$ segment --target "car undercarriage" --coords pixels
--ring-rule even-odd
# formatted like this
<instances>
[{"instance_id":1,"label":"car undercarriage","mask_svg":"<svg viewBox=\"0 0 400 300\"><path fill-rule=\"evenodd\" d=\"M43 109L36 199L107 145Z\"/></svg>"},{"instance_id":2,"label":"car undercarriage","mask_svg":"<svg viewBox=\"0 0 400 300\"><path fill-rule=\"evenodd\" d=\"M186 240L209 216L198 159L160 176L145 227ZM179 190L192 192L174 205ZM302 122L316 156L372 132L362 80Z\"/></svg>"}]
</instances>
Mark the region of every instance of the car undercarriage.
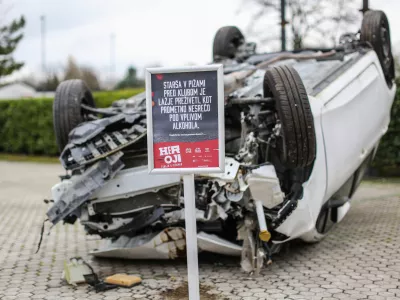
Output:
<instances>
[{"instance_id":1,"label":"car undercarriage","mask_svg":"<svg viewBox=\"0 0 400 300\"><path fill-rule=\"evenodd\" d=\"M281 227L296 209L304 197L304 185L313 173L317 152L317 139L312 107L309 102L372 50L371 44L354 35L343 36L339 47L328 49L305 49L301 51L255 54L255 44L245 42L242 34L233 27L223 27L223 37L229 30L234 51L217 35L214 44L214 61L224 65L225 113L225 174L195 174L195 192L199 250L241 257L241 267L247 272L258 272L265 262L270 262L273 254L279 251L283 242L293 238ZM54 107L54 120L57 139L61 152L60 161L67 172L59 183L52 188L53 204L46 213L53 225L59 222L74 223L78 218L89 234L96 234L108 240L108 244L91 252L97 256L148 259L176 258L185 255L185 220L182 183L179 175L149 175L147 171L147 119L144 93L128 99L116 101L110 108L96 108L91 95L83 82L72 80L61 84L57 91Z\"/></svg>"}]
</instances>

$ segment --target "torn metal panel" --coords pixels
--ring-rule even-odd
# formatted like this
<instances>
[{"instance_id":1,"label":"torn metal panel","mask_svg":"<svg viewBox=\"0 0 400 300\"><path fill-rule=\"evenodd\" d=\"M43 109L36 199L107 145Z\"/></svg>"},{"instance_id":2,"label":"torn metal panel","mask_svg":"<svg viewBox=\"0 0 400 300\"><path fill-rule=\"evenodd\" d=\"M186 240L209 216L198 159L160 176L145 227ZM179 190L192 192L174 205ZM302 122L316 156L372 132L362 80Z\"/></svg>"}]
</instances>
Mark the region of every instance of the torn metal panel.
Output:
<instances>
[{"instance_id":1,"label":"torn metal panel","mask_svg":"<svg viewBox=\"0 0 400 300\"><path fill-rule=\"evenodd\" d=\"M80 124L69 133L69 143L71 144L80 145L88 141L96 136L102 132L109 126L118 123L126 123L127 125L135 123L139 118L144 114L137 112L135 113L122 113L112 116L92 121L86 122ZM140 132L143 133L143 131Z\"/></svg>"},{"instance_id":2,"label":"torn metal panel","mask_svg":"<svg viewBox=\"0 0 400 300\"><path fill-rule=\"evenodd\" d=\"M139 130L143 133L137 133L135 132L139 127L132 126L132 132L124 136L126 143L122 143L117 145L114 143L115 147L111 147L109 142L105 141L111 136L118 141L118 138L114 136L114 133L104 134L96 139L85 144L81 146L76 146L73 144L68 144L61 154L60 159L63 165L66 170L71 170L76 169L84 165L88 165L93 163L97 161L102 158L106 157L115 153L128 146L137 142L146 136L145 130ZM93 147L97 150L92 151Z\"/></svg>"},{"instance_id":3,"label":"torn metal panel","mask_svg":"<svg viewBox=\"0 0 400 300\"><path fill-rule=\"evenodd\" d=\"M149 209L141 211L138 215L129 222L124 223L118 228L112 230L108 229L102 231L109 236L113 236L118 237L122 235L131 235L144 228L152 224L160 219L164 214L164 209L161 207L154 207L153 209Z\"/></svg>"},{"instance_id":4,"label":"torn metal panel","mask_svg":"<svg viewBox=\"0 0 400 300\"><path fill-rule=\"evenodd\" d=\"M225 161L225 173L221 173L200 174L201 177L202 176L210 178L216 178L225 181L231 181L235 180L236 177L239 170L240 164L239 162L232 158L226 156Z\"/></svg>"},{"instance_id":5,"label":"torn metal panel","mask_svg":"<svg viewBox=\"0 0 400 300\"><path fill-rule=\"evenodd\" d=\"M200 222L214 221L218 219L218 218L222 219L226 219L227 218L227 214L223 208L214 202L214 204L210 205L210 209L208 211L204 211L196 208L196 220ZM185 220L185 208L181 208L183 209L176 210L165 214L165 219L170 223L174 223Z\"/></svg>"},{"instance_id":6,"label":"torn metal panel","mask_svg":"<svg viewBox=\"0 0 400 300\"><path fill-rule=\"evenodd\" d=\"M80 217L81 224L88 227L92 229L106 232L115 231L121 227L133 221L133 218L113 218L112 223L102 222L94 222L88 221L88 215L86 212L86 210L82 210Z\"/></svg>"},{"instance_id":7,"label":"torn metal panel","mask_svg":"<svg viewBox=\"0 0 400 300\"><path fill-rule=\"evenodd\" d=\"M185 219L185 209L183 208L181 209L166 213L165 215L165 219L167 219L169 223L176 223L180 221L184 221ZM206 217L206 212L202 210L196 208L196 220L201 222L205 222L210 220Z\"/></svg>"},{"instance_id":8,"label":"torn metal panel","mask_svg":"<svg viewBox=\"0 0 400 300\"><path fill-rule=\"evenodd\" d=\"M115 123L125 119L124 114L119 114L114 116L97 120L92 121L83 123L79 125L75 128L69 133L69 142L76 145L80 145L93 138L104 130L108 126Z\"/></svg>"},{"instance_id":9,"label":"torn metal panel","mask_svg":"<svg viewBox=\"0 0 400 300\"><path fill-rule=\"evenodd\" d=\"M92 251L91 254L98 257L112 257L130 259L170 259L177 258L179 253L183 256L186 250L185 233L182 228L170 228L156 233L153 232L148 234L139 235L131 238L126 236L121 236L116 240L108 240L106 246L100 249Z\"/></svg>"},{"instance_id":10,"label":"torn metal panel","mask_svg":"<svg viewBox=\"0 0 400 300\"><path fill-rule=\"evenodd\" d=\"M112 257L128 259L173 259L179 257L184 257L186 254L186 238L185 230L179 226L174 228L167 228L160 232L146 234L130 238L125 236L120 237L114 241L109 240L105 247L92 251L91 254L97 257ZM212 234L208 234L204 232L199 232L197 236L199 250L221 254L235 256L241 256L242 247Z\"/></svg>"},{"instance_id":11,"label":"torn metal panel","mask_svg":"<svg viewBox=\"0 0 400 300\"><path fill-rule=\"evenodd\" d=\"M152 191L154 192L167 187L180 184L180 175L175 174L161 175L149 175L147 166L141 166L120 171L115 177L107 182L104 186L104 188L94 193L92 198L98 199L103 202L121 198L126 198Z\"/></svg>"},{"instance_id":12,"label":"torn metal panel","mask_svg":"<svg viewBox=\"0 0 400 300\"><path fill-rule=\"evenodd\" d=\"M119 152L104 159L98 162L89 168L81 175L72 179L72 183L60 196L55 202L53 206L48 210L47 215L49 219L53 224L57 224L61 220L65 218L90 198L93 193L99 189L110 179L114 177L117 172L121 170L124 166L120 159L123 153Z\"/></svg>"},{"instance_id":13,"label":"torn metal panel","mask_svg":"<svg viewBox=\"0 0 400 300\"><path fill-rule=\"evenodd\" d=\"M138 212L134 214L126 214L121 217L110 217L108 212L98 215L104 217L100 219L93 219L89 218L94 214L90 212L89 205L82 207L80 217L81 224L84 225L88 232L92 231L101 233L101 237L109 237L113 238L121 236L121 235L132 236L138 231L159 221L162 222L161 217L164 216L165 212L163 207L151 206L145 209L142 209Z\"/></svg>"},{"instance_id":14,"label":"torn metal panel","mask_svg":"<svg viewBox=\"0 0 400 300\"><path fill-rule=\"evenodd\" d=\"M140 121L145 120L145 113L120 113L110 117L83 123L71 131L69 135L69 143L64 149L61 154L60 159L65 169L70 170L78 168L84 165L88 165L98 160L114 153L124 148L137 142L147 135L146 124ZM114 128L116 126L120 127L116 132ZM140 125L135 123L140 123Z\"/></svg>"},{"instance_id":15,"label":"torn metal panel","mask_svg":"<svg viewBox=\"0 0 400 300\"><path fill-rule=\"evenodd\" d=\"M233 243L221 238L214 234L208 234L204 232L199 232L197 236L199 250L215 253L232 256L240 256L242 250L241 246Z\"/></svg>"},{"instance_id":16,"label":"torn metal panel","mask_svg":"<svg viewBox=\"0 0 400 300\"><path fill-rule=\"evenodd\" d=\"M163 189L157 192L150 192L133 196L132 197L116 199L111 201L92 201L88 202L87 206L90 216L99 215L105 215L113 218L124 217L141 212L142 211L150 209L155 206L167 209L179 209L180 198L177 193L170 195L166 195L170 189L179 192L179 190L174 187Z\"/></svg>"}]
</instances>

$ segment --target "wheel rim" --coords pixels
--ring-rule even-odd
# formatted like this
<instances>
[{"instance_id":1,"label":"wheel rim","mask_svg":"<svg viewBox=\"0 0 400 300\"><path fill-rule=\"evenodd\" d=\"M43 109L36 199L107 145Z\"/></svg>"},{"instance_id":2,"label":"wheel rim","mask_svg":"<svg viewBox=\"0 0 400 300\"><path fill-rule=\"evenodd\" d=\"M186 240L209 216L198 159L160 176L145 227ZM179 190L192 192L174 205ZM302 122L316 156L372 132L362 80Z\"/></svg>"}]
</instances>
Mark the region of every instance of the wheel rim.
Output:
<instances>
[{"instance_id":1,"label":"wheel rim","mask_svg":"<svg viewBox=\"0 0 400 300\"><path fill-rule=\"evenodd\" d=\"M230 43L230 47L232 51L232 55L236 55L235 54L237 50L244 42L244 38L239 34L238 34L234 37L233 37Z\"/></svg>"},{"instance_id":2,"label":"wheel rim","mask_svg":"<svg viewBox=\"0 0 400 300\"><path fill-rule=\"evenodd\" d=\"M383 63L386 69L390 68L391 61L390 52L390 41L389 32L387 28L384 23L382 23L381 28L381 39L383 56Z\"/></svg>"},{"instance_id":3,"label":"wheel rim","mask_svg":"<svg viewBox=\"0 0 400 300\"><path fill-rule=\"evenodd\" d=\"M81 107L81 116L83 121L85 122L91 120L90 115L90 113ZM91 96L86 94L88 93L85 93L82 98L81 101L81 103L86 105L88 106L92 106L92 104L88 101L88 97L90 97Z\"/></svg>"}]
</instances>

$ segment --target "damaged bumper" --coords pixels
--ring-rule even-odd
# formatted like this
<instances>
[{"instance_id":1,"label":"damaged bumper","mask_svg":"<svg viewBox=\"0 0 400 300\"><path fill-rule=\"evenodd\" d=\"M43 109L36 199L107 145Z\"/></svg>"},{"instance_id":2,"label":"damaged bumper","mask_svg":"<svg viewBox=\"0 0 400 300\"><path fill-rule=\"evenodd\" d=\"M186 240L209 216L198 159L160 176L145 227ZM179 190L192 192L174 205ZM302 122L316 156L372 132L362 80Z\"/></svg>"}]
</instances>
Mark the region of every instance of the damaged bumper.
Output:
<instances>
[{"instance_id":1,"label":"damaged bumper","mask_svg":"<svg viewBox=\"0 0 400 300\"><path fill-rule=\"evenodd\" d=\"M156 232L137 236L131 238L123 236L114 241L109 241L103 248L92 251L91 254L97 257L110 257L128 259L173 259L186 256L186 237L184 228L177 227L175 228L167 228L157 233ZM232 256L240 256L242 251L242 247L238 245L222 239L215 235L203 232L199 232L197 236L197 242L199 250L209 252Z\"/></svg>"},{"instance_id":2,"label":"damaged bumper","mask_svg":"<svg viewBox=\"0 0 400 300\"><path fill-rule=\"evenodd\" d=\"M52 191L55 202L47 213L51 222L56 223L61 220L68 221L78 218L89 234L98 234L104 238L109 238L104 247L90 252L96 257L113 257L129 259L173 259L186 256L185 221L180 175L149 175L145 166L122 170L121 156L117 153L99 161L84 172L54 186ZM284 196L279 187L279 181L273 167L269 165L258 167L244 176L241 164L232 158L226 158L227 167L224 174L203 174L196 177L196 218L199 231L197 236L199 250L233 256L242 256L242 268L248 272L260 269L260 262L272 254L260 251L261 245L258 241L263 239L263 235L267 229L265 217L262 213L262 207L272 207L281 203ZM257 209L256 200L261 206L261 213ZM243 210L249 212L243 215Z\"/></svg>"},{"instance_id":3,"label":"damaged bumper","mask_svg":"<svg viewBox=\"0 0 400 300\"><path fill-rule=\"evenodd\" d=\"M60 158L64 167L70 174L51 189L54 202L46 214L53 225L61 221L73 223L78 219L88 234L95 234L108 240L106 246L91 253L96 256L141 259L172 259L186 255L185 219L182 183L179 175L149 175L147 169L146 116L139 101L135 101L139 107L101 119L84 123L72 130L69 136L69 142L62 153ZM259 271L263 261L269 258L276 249L273 242L274 232L296 208L298 201L291 201L281 189L280 181L273 165L267 162L258 165L258 139L251 133L243 136L231 146L238 154L225 157L225 173L217 174L200 174L195 177L196 218L198 231L197 237L199 250L233 256L241 256L241 267L248 272Z\"/></svg>"},{"instance_id":4,"label":"damaged bumper","mask_svg":"<svg viewBox=\"0 0 400 300\"><path fill-rule=\"evenodd\" d=\"M68 217L79 217L79 214L74 214L75 210L89 199L93 193L100 189L108 180L114 177L116 173L124 167L123 163L119 159L122 155L122 153L118 153L108 157L104 160L102 160L93 165L89 168L79 177L69 181L65 181L61 184L57 185L52 189L53 195L56 200L53 206L48 210L47 215L50 221L54 224Z\"/></svg>"}]
</instances>

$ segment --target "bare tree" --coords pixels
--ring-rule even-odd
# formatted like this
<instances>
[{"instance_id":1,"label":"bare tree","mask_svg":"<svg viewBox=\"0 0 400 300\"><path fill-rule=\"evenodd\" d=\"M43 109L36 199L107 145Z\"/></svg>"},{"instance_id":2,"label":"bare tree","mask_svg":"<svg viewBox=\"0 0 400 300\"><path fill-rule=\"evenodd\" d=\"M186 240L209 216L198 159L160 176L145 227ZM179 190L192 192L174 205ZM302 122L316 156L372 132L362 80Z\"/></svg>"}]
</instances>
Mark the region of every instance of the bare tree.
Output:
<instances>
[{"instance_id":1,"label":"bare tree","mask_svg":"<svg viewBox=\"0 0 400 300\"><path fill-rule=\"evenodd\" d=\"M299 49L310 45L331 46L335 45L338 40L340 34L349 30L349 26L357 23L360 19L360 14L357 9L355 0L286 0L286 20L288 21L287 28L289 29L288 36L291 41L291 45L293 49ZM271 30L257 30L258 25L264 20L269 19L276 19L276 24L280 23L281 0L253 0L249 1L255 6L255 11L249 24L247 31L251 35L257 35L262 43L280 39L280 35L271 33ZM278 34L278 25L276 28Z\"/></svg>"},{"instance_id":2,"label":"bare tree","mask_svg":"<svg viewBox=\"0 0 400 300\"><path fill-rule=\"evenodd\" d=\"M75 79L81 79L82 77L82 73L77 63L73 57L71 56L69 56L67 62L67 64L64 71L64 80Z\"/></svg>"},{"instance_id":3,"label":"bare tree","mask_svg":"<svg viewBox=\"0 0 400 300\"><path fill-rule=\"evenodd\" d=\"M36 90L39 91L55 91L57 88L60 82L59 78L55 72L48 71L44 80L40 81L36 86Z\"/></svg>"},{"instance_id":4,"label":"bare tree","mask_svg":"<svg viewBox=\"0 0 400 300\"><path fill-rule=\"evenodd\" d=\"M91 90L100 90L100 85L96 74L92 68L84 66L83 67L79 66L75 60L72 56L68 56L67 64L64 70L64 80L73 79L80 79L84 81L88 86Z\"/></svg>"},{"instance_id":5,"label":"bare tree","mask_svg":"<svg viewBox=\"0 0 400 300\"><path fill-rule=\"evenodd\" d=\"M100 90L100 85L96 74L92 68L88 67L81 67L82 78L81 78L88 86L92 91L95 91Z\"/></svg>"}]
</instances>

